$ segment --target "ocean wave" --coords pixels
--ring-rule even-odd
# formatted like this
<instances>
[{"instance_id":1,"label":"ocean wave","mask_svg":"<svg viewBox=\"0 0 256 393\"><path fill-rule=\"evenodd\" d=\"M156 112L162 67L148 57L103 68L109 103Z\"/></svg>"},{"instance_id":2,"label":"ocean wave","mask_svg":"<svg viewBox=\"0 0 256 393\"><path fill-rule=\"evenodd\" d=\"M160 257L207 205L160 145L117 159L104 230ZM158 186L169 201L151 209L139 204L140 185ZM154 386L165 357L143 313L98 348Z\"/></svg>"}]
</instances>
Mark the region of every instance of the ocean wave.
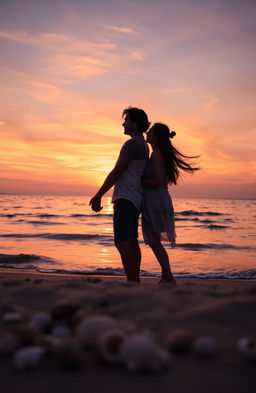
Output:
<instances>
[{"instance_id":1,"label":"ocean wave","mask_svg":"<svg viewBox=\"0 0 256 393\"><path fill-rule=\"evenodd\" d=\"M5 264L9 264L8 265L11 263L18 264L25 264L37 261L37 262L48 263L52 263L54 260L51 258L38 255L34 254L0 254L0 263L2 268L3 266L1 265Z\"/></svg>"},{"instance_id":2,"label":"ocean wave","mask_svg":"<svg viewBox=\"0 0 256 393\"><path fill-rule=\"evenodd\" d=\"M227 214L226 214L215 212L208 211L204 212L200 212L192 210L185 210L187 211L178 212L174 213L177 215L190 216L216 216L229 215Z\"/></svg>"},{"instance_id":3,"label":"ocean wave","mask_svg":"<svg viewBox=\"0 0 256 393\"><path fill-rule=\"evenodd\" d=\"M62 222L56 222L46 221L42 221L30 220L32 221L27 221L27 223L35 225L66 225L66 223Z\"/></svg>"},{"instance_id":4,"label":"ocean wave","mask_svg":"<svg viewBox=\"0 0 256 393\"><path fill-rule=\"evenodd\" d=\"M0 214L0 217L4 217L11 218L18 216L33 216L33 213L16 213L12 214Z\"/></svg>"},{"instance_id":5,"label":"ocean wave","mask_svg":"<svg viewBox=\"0 0 256 393\"><path fill-rule=\"evenodd\" d=\"M4 214L2 213L1 212L0 217L13 218L19 216L31 216L41 218L57 218L61 217L82 218L94 218L111 217L114 215L112 214L82 214L76 213L78 214L64 215L57 214L41 213L36 214L34 213L8 213Z\"/></svg>"},{"instance_id":6,"label":"ocean wave","mask_svg":"<svg viewBox=\"0 0 256 393\"><path fill-rule=\"evenodd\" d=\"M211 230L220 230L229 228L229 226L219 225L213 224L209 224L211 225L207 225L203 227Z\"/></svg>"},{"instance_id":7,"label":"ocean wave","mask_svg":"<svg viewBox=\"0 0 256 393\"><path fill-rule=\"evenodd\" d=\"M220 244L208 243L204 244L198 243L179 243L177 244L176 244L175 248L181 248L187 250L196 251L212 249L219 250L256 250L256 247L244 246L238 246L230 244L224 244L226 243ZM166 245L170 248L172 246Z\"/></svg>"},{"instance_id":8,"label":"ocean wave","mask_svg":"<svg viewBox=\"0 0 256 393\"><path fill-rule=\"evenodd\" d=\"M173 275L177 278L186 278L207 279L240 279L238 280L245 279L256 279L256 270L249 270L245 271L230 272L222 273L217 273L213 272L205 273L179 273Z\"/></svg>"},{"instance_id":9,"label":"ocean wave","mask_svg":"<svg viewBox=\"0 0 256 393\"><path fill-rule=\"evenodd\" d=\"M14 233L10 234L0 234L0 237L5 238L40 238L49 239L60 240L71 241L92 240L97 240L95 239L104 240L108 240L113 239L111 236L95 234L86 234L64 233L45 233L27 234Z\"/></svg>"},{"instance_id":10,"label":"ocean wave","mask_svg":"<svg viewBox=\"0 0 256 393\"><path fill-rule=\"evenodd\" d=\"M68 217L71 217L75 218L86 217L90 217L97 218L106 217L110 217L114 215L112 214L73 214Z\"/></svg>"},{"instance_id":11,"label":"ocean wave","mask_svg":"<svg viewBox=\"0 0 256 393\"><path fill-rule=\"evenodd\" d=\"M44 214L37 214L34 216L41 218L52 218L63 217L60 215L52 214L48 214L46 213Z\"/></svg>"}]
</instances>

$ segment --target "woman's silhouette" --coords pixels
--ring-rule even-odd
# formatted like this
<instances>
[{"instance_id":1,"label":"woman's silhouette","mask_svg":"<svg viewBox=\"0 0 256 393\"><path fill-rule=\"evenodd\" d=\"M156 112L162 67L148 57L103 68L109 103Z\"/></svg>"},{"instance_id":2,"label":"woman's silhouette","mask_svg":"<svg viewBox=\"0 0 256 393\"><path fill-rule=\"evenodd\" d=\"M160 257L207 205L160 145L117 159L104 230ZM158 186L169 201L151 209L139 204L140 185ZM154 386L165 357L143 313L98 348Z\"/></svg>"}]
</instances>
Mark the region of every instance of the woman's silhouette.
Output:
<instances>
[{"instance_id":1,"label":"woman's silhouette","mask_svg":"<svg viewBox=\"0 0 256 393\"><path fill-rule=\"evenodd\" d=\"M168 191L168 184L177 184L177 181L181 174L180 170L192 173L200 168L192 166L185 160L198 157L185 156L172 146L170 139L176 135L175 131L170 132L169 128L165 124L155 123L147 133L146 141L151 145L153 151L148 162L142 182L143 188L142 230L145 243L149 245L154 253L162 269L162 276L159 283L169 283L174 286L176 283L171 271L168 254L160 241L169 241L174 247L176 235L175 233L174 212L171 198Z\"/></svg>"}]
</instances>

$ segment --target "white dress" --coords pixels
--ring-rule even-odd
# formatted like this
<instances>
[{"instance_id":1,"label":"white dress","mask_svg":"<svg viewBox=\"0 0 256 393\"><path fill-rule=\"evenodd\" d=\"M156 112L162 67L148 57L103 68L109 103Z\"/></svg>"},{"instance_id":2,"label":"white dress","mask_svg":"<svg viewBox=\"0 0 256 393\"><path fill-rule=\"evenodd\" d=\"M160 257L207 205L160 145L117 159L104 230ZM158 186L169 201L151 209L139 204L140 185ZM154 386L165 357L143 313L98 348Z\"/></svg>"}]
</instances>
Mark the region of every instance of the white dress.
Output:
<instances>
[{"instance_id":1,"label":"white dress","mask_svg":"<svg viewBox=\"0 0 256 393\"><path fill-rule=\"evenodd\" d=\"M159 241L169 241L174 248L175 244L176 236L175 230L174 211L171 197L168 191L168 185L166 171L163 167L164 177L163 183L161 186L152 188L143 188L142 217L142 230L144 241L145 243L150 245ZM144 177L149 179L152 175L151 161L149 158L146 168Z\"/></svg>"}]
</instances>

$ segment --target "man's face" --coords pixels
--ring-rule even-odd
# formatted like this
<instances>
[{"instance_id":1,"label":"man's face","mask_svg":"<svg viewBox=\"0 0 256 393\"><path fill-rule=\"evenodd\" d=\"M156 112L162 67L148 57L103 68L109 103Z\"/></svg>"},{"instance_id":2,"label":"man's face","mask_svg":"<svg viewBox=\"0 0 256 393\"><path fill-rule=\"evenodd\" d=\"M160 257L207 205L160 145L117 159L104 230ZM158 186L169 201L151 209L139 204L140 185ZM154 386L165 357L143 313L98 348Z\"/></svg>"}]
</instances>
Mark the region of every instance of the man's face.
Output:
<instances>
[{"instance_id":1,"label":"man's face","mask_svg":"<svg viewBox=\"0 0 256 393\"><path fill-rule=\"evenodd\" d=\"M122 125L124 128L124 134L128 135L132 135L131 134L134 130L134 122L133 124L130 118L129 114L126 114L124 120L123 124Z\"/></svg>"}]
</instances>

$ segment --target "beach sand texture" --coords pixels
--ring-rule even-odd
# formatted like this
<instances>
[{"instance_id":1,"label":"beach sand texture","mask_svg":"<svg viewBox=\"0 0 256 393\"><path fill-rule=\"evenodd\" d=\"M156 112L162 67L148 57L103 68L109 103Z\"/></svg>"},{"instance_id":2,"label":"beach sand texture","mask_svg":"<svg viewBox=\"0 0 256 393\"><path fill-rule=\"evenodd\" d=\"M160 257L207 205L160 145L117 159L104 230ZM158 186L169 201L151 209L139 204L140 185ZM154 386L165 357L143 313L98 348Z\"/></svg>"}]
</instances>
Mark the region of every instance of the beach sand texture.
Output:
<instances>
[{"instance_id":1,"label":"beach sand texture","mask_svg":"<svg viewBox=\"0 0 256 393\"><path fill-rule=\"evenodd\" d=\"M27 323L36 312L56 310L56 305L63 304L77 306L77 320L96 315L110 316L119 323L126 325L132 324L138 332L150 331L159 347L168 349L167 340L168 336L177 330L186 329L194 339L207 336L216 343L216 353L212 356L200 357L193 348L182 354L172 354L172 362L158 372L143 371L131 372L121 364L112 364L102 360L95 350L83 349L83 356L79 368L61 367L60 358L52 354L44 357L41 363L34 370L17 370L13 365L13 354L1 355L0 359L1 375L1 392L72 392L169 392L178 393L199 392L256 392L256 361L247 361L238 350L238 340L244 337L256 338L256 282L252 280L212 280L178 279L178 286L174 289L157 285L157 278L143 278L140 286L126 284L124 278L85 276L73 276L42 274L32 274L28 272L14 272L2 271L0 275L1 319L1 340L8 333ZM26 322L19 322L4 320L8 307L17 310Z\"/></svg>"}]
</instances>

